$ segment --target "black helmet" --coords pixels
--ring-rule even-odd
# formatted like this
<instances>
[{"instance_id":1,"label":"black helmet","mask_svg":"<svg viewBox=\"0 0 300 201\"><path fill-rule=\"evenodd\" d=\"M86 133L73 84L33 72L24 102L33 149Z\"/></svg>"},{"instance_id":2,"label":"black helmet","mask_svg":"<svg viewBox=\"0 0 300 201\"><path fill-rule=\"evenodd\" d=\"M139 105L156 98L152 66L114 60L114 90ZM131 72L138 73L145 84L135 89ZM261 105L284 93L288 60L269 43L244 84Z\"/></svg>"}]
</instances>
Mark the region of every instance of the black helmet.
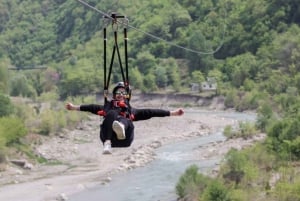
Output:
<instances>
[{"instance_id":1,"label":"black helmet","mask_svg":"<svg viewBox=\"0 0 300 201\"><path fill-rule=\"evenodd\" d=\"M124 82L118 82L113 89L113 91L112 91L115 96L116 91L120 88L124 88L127 92L128 96L127 94L127 99L130 100L131 96L131 89L129 85L127 86L125 86Z\"/></svg>"}]
</instances>

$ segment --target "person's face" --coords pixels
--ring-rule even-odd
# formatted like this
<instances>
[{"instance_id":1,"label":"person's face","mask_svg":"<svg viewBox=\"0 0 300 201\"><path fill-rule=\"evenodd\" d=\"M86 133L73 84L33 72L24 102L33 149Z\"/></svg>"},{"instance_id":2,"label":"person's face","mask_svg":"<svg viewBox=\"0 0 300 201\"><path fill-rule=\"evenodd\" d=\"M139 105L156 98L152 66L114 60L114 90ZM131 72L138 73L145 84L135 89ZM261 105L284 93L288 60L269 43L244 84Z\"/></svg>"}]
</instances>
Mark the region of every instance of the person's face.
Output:
<instances>
[{"instance_id":1,"label":"person's face","mask_svg":"<svg viewBox=\"0 0 300 201\"><path fill-rule=\"evenodd\" d=\"M126 88L118 88L115 93L114 95L114 99L118 100L122 100L125 99L125 98L127 94L126 90L124 89Z\"/></svg>"}]
</instances>

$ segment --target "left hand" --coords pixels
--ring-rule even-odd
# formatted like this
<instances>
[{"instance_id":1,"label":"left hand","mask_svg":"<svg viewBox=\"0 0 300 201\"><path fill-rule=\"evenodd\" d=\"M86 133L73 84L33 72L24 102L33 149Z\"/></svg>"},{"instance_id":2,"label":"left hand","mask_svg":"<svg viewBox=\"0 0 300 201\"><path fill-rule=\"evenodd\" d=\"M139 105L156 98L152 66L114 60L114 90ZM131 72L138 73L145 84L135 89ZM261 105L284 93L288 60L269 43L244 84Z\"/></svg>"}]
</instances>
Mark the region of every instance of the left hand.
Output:
<instances>
[{"instance_id":1,"label":"left hand","mask_svg":"<svg viewBox=\"0 0 300 201\"><path fill-rule=\"evenodd\" d=\"M170 112L171 116L180 116L184 114L184 110L181 108L178 109Z\"/></svg>"}]
</instances>

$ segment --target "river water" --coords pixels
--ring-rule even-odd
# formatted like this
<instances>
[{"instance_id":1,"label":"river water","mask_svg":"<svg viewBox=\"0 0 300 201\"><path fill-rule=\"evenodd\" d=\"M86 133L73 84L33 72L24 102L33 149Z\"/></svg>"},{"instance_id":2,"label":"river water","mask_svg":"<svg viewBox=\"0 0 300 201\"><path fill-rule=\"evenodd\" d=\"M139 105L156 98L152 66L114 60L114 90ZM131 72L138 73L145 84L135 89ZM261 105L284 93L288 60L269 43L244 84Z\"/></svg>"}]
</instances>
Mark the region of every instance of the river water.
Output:
<instances>
[{"instance_id":1,"label":"river water","mask_svg":"<svg viewBox=\"0 0 300 201\"><path fill-rule=\"evenodd\" d=\"M72 195L68 200L75 201L154 201L175 201L177 197L175 190L176 183L178 182L179 178L189 166L196 164L199 168L200 172L205 173L212 170L221 159L217 155L215 158L205 159L200 157L195 159L192 155L195 149L213 142L222 141L226 139L222 134L222 130L219 130L210 135L195 138L167 145L156 150L156 159L144 167L137 168L126 173L119 174L112 176L112 181L105 185L99 185L76 194ZM255 115L242 113L230 112L219 112L213 114L226 118L230 118L236 120L251 121L255 120Z\"/></svg>"}]
</instances>

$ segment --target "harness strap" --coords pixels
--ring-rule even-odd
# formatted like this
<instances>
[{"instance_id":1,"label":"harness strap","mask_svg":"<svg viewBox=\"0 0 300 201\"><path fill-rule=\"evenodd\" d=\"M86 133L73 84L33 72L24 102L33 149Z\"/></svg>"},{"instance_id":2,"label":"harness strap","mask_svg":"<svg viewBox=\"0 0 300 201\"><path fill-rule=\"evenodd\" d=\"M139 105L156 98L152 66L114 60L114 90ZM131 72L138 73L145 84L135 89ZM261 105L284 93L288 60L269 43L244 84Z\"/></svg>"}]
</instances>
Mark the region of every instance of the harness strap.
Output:
<instances>
[{"instance_id":1,"label":"harness strap","mask_svg":"<svg viewBox=\"0 0 300 201\"><path fill-rule=\"evenodd\" d=\"M119 115L120 115L131 120L134 120L135 117L134 116L131 112L131 109L129 104L125 104L127 103L124 101L114 101L114 100L110 102L109 107L111 108L107 108L107 103L104 107L104 109L97 112L98 115L101 116L105 117L107 113L107 111L106 110L118 108L118 109L122 109L119 111Z\"/></svg>"},{"instance_id":2,"label":"harness strap","mask_svg":"<svg viewBox=\"0 0 300 201\"><path fill-rule=\"evenodd\" d=\"M104 63L104 99L106 104L108 95L108 91L114 60L115 54L117 50L117 54L121 72L122 78L125 85L125 88L129 95L129 97L131 96L131 92L129 86L129 82L128 63L127 42L128 41L127 34L127 30L125 26L124 31L124 39L125 59L125 74L123 67L121 59L120 51L119 51L117 31L118 31L118 22L117 18L124 18L126 21L126 23L123 23L126 27L128 23L128 19L124 16L118 15L116 13L112 13L110 19L111 17L112 23L112 27L114 31L114 43L110 65L108 75L107 72L106 60L107 54L106 56L107 42L106 32L106 28L105 26L103 30L104 36L104 59L103 57ZM109 18L106 15L105 18Z\"/></svg>"}]
</instances>

